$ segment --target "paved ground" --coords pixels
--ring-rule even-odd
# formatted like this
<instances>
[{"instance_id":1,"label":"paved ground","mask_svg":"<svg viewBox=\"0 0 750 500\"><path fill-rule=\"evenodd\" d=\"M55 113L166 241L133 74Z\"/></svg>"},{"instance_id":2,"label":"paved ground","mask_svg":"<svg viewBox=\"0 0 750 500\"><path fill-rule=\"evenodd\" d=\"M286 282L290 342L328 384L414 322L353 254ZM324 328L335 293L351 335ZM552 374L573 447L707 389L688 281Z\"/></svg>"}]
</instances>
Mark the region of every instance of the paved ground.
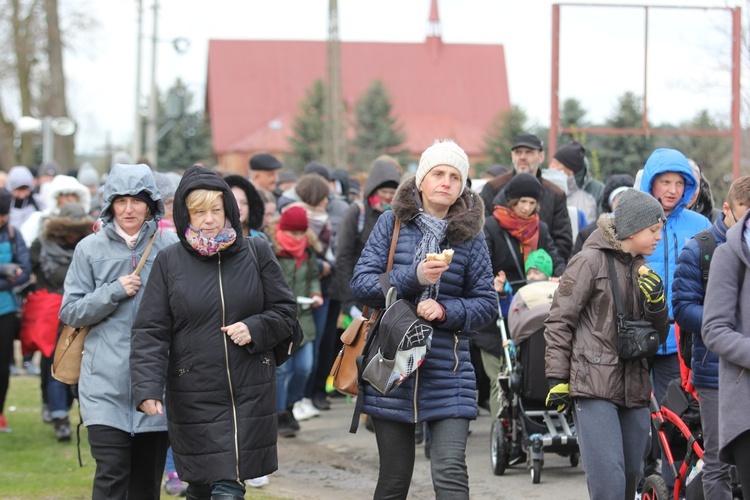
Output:
<instances>
[{"instance_id":1,"label":"paved ground","mask_svg":"<svg viewBox=\"0 0 750 500\"><path fill-rule=\"evenodd\" d=\"M271 483L262 489L270 494L296 499L367 499L372 497L377 478L378 459L374 435L362 427L356 435L348 434L353 405L342 398L335 398L332 409L321 416L301 423L302 431L294 438L282 438L279 443L280 470L271 476ZM483 412L478 420L472 423L467 450L472 499L536 499L577 500L588 497L582 467L572 468L568 458L546 453L540 484L532 484L531 477L524 464L509 468L503 476L495 476L491 470L489 449L491 420L487 412ZM430 475L429 462L425 457L423 445L419 445L409 499L434 499Z\"/></svg>"}]
</instances>

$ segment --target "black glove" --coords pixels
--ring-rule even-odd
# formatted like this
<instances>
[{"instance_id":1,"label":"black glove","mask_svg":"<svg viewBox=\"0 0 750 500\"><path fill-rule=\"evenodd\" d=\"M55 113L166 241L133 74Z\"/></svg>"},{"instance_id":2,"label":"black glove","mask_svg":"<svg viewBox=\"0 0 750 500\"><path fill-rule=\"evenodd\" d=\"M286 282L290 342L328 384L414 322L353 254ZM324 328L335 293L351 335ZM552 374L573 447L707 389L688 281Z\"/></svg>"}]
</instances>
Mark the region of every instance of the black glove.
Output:
<instances>
[{"instance_id":1,"label":"black glove","mask_svg":"<svg viewBox=\"0 0 750 500\"><path fill-rule=\"evenodd\" d=\"M558 412L562 412L569 408L572 402L569 393L569 383L567 380L555 379L550 378L548 381L550 389L545 402L546 406L550 407L555 406Z\"/></svg>"},{"instance_id":2,"label":"black glove","mask_svg":"<svg viewBox=\"0 0 750 500\"><path fill-rule=\"evenodd\" d=\"M655 310L661 309L665 302L663 281L657 273L651 269L647 269L643 274L639 269L638 286L644 294L648 305L650 309Z\"/></svg>"}]
</instances>

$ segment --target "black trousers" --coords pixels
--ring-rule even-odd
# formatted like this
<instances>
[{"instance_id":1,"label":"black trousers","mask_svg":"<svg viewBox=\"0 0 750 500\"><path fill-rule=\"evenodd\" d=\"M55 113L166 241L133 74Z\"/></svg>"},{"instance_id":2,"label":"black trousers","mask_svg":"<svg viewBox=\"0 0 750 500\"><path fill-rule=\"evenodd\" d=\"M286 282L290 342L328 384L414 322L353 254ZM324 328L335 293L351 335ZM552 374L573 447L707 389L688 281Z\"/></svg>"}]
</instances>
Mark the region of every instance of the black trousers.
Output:
<instances>
[{"instance_id":1,"label":"black trousers","mask_svg":"<svg viewBox=\"0 0 750 500\"><path fill-rule=\"evenodd\" d=\"M9 370L10 366L13 361L13 344L17 331L18 321L14 312L0 316L0 414L2 414L9 386L9 381L10 375Z\"/></svg>"},{"instance_id":2,"label":"black trousers","mask_svg":"<svg viewBox=\"0 0 750 500\"><path fill-rule=\"evenodd\" d=\"M93 425L88 427L88 438L92 455L96 461L96 469L92 491L92 500L107 499L129 499L158 500L160 496L160 489L169 441L167 432L138 433L131 437L130 433L109 426Z\"/></svg>"},{"instance_id":3,"label":"black trousers","mask_svg":"<svg viewBox=\"0 0 750 500\"><path fill-rule=\"evenodd\" d=\"M729 446L731 452L735 463L738 477L742 490L743 498L750 498L750 431L745 431L732 441Z\"/></svg>"}]
</instances>

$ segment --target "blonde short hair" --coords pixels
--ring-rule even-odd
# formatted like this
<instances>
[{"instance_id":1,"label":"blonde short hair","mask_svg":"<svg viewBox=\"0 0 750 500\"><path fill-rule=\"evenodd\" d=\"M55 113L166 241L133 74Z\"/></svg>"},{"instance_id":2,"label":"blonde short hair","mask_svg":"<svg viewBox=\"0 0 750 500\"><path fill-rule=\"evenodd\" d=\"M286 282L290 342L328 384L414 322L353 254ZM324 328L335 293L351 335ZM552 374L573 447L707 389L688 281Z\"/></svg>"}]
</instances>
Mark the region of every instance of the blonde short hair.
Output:
<instances>
[{"instance_id":1,"label":"blonde short hair","mask_svg":"<svg viewBox=\"0 0 750 500\"><path fill-rule=\"evenodd\" d=\"M221 200L223 203L223 194L221 191L202 189L197 189L190 192L186 199L186 204L189 214L193 214L200 210L210 210L211 208L217 200Z\"/></svg>"}]
</instances>

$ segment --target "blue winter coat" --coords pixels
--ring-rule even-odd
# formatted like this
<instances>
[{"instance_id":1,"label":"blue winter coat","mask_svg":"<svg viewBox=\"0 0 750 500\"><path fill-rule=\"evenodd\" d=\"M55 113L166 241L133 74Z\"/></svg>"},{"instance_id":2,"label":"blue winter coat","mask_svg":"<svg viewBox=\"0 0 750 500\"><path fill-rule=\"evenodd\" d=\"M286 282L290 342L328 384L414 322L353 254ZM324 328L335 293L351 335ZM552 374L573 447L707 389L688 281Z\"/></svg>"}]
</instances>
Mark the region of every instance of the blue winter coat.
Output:
<instances>
[{"instance_id":1,"label":"blue winter coat","mask_svg":"<svg viewBox=\"0 0 750 500\"><path fill-rule=\"evenodd\" d=\"M719 359L717 355L707 349L701 335L701 328L703 317L704 290L700 262L701 257L699 243L695 238L691 238L680 253L675 270L672 299L675 320L682 329L695 333L692 354L693 386L718 389L719 376L718 378ZM717 246L725 243L727 229L723 214L713 223L712 230Z\"/></svg>"},{"instance_id":2,"label":"blue winter coat","mask_svg":"<svg viewBox=\"0 0 750 500\"><path fill-rule=\"evenodd\" d=\"M672 296L675 266L680 252L690 238L695 234L711 225L710 221L702 215L687 209L687 205L698 186L692 170L685 156L677 150L661 148L654 151L645 164L640 189L652 195L652 183L658 175L669 172L679 173L685 181L683 196L678 204L671 213L667 216L667 220L662 229L662 240L659 241L653 254L647 257L648 265L663 279L666 292L670 318L674 317L672 307ZM666 343L660 347L658 354L667 355L677 353L677 348L673 325L670 330Z\"/></svg>"},{"instance_id":3,"label":"blue winter coat","mask_svg":"<svg viewBox=\"0 0 750 500\"><path fill-rule=\"evenodd\" d=\"M23 239L18 231L14 227L11 231L11 225L7 222L4 226L0 227L0 264L14 263L19 265L22 271L21 275L16 277L13 281L7 279L4 275L0 275L0 315L4 315L17 312L17 304L16 299L13 293L13 288L28 281L31 274L31 267L29 253ZM9 234L12 230L13 235Z\"/></svg>"},{"instance_id":4,"label":"blue winter coat","mask_svg":"<svg viewBox=\"0 0 750 500\"><path fill-rule=\"evenodd\" d=\"M469 355L469 333L490 322L497 309L497 295L493 287L492 267L483 234L484 207L479 197L467 189L452 207L446 218L449 224L441 249L452 248L455 252L449 269L442 274L437 301L446 309L445 321L433 322L434 331L431 349L420 368L399 387L384 396L369 386L365 386L363 412L375 417L402 422L416 422L455 418L475 419L477 414L474 370ZM423 291L416 275L415 250L422 238L422 231L411 221L420 209L417 204L413 178L401 185L394 200L392 212L386 212L379 218L355 268L350 288L354 299L372 307L383 307L385 299L378 277L385 272L396 217L400 218L401 226L395 251L393 268L388 274L389 283L397 288L399 298L416 301Z\"/></svg>"}]
</instances>

